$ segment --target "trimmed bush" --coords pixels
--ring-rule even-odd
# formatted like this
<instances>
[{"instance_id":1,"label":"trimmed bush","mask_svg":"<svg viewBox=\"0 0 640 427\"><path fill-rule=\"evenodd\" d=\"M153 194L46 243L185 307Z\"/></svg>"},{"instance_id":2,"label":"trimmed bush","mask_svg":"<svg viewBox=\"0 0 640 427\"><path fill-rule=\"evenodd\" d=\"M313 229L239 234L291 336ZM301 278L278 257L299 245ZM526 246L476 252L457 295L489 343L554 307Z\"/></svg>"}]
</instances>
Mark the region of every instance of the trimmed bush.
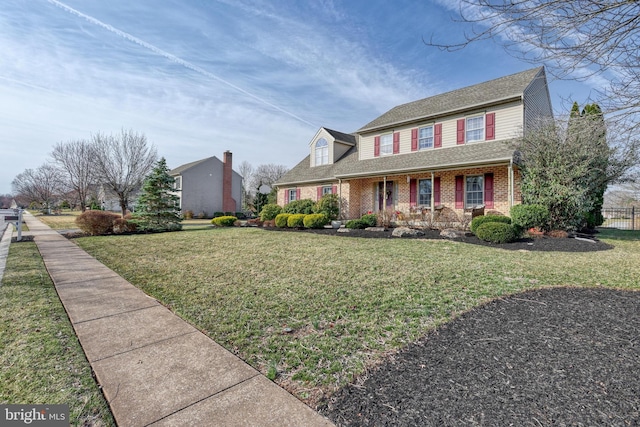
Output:
<instances>
[{"instance_id":1,"label":"trimmed bush","mask_svg":"<svg viewBox=\"0 0 640 427\"><path fill-rule=\"evenodd\" d=\"M226 215L225 216L221 216L213 218L211 221L211 223L217 226L222 227L232 227L237 220L236 216Z\"/></svg>"},{"instance_id":2,"label":"trimmed bush","mask_svg":"<svg viewBox=\"0 0 640 427\"><path fill-rule=\"evenodd\" d=\"M113 222L113 233L116 234L131 233L136 231L137 227L136 223L123 218L116 218Z\"/></svg>"},{"instance_id":3,"label":"trimmed bush","mask_svg":"<svg viewBox=\"0 0 640 427\"><path fill-rule=\"evenodd\" d=\"M330 219L323 213L316 214L312 214L304 216L303 225L307 228L318 229L322 228L330 222Z\"/></svg>"},{"instance_id":4,"label":"trimmed bush","mask_svg":"<svg viewBox=\"0 0 640 427\"><path fill-rule=\"evenodd\" d=\"M75 221L78 226L82 231L91 235L102 235L111 234L113 231L114 221L120 218L120 215L107 211L87 210L76 218Z\"/></svg>"},{"instance_id":5,"label":"trimmed bush","mask_svg":"<svg viewBox=\"0 0 640 427\"><path fill-rule=\"evenodd\" d=\"M516 241L519 235L517 228L508 223L498 222L486 222L479 225L476 230L476 236L482 240L498 244Z\"/></svg>"},{"instance_id":6,"label":"trimmed bush","mask_svg":"<svg viewBox=\"0 0 640 427\"><path fill-rule=\"evenodd\" d=\"M270 221L275 219L278 214L282 213L282 209L279 205L275 204L267 204L263 206L263 207L260 213L260 217L261 221Z\"/></svg>"},{"instance_id":7,"label":"trimmed bush","mask_svg":"<svg viewBox=\"0 0 640 427\"><path fill-rule=\"evenodd\" d=\"M302 199L300 200L296 200L291 202L284 206L282 211L285 213L296 214L310 214L314 212L315 203L310 199Z\"/></svg>"},{"instance_id":8,"label":"trimmed bush","mask_svg":"<svg viewBox=\"0 0 640 427\"><path fill-rule=\"evenodd\" d=\"M547 228L549 220L549 212L548 208L542 205L534 204L527 205L523 204L515 205L510 209L510 215L512 220L512 224L526 230L532 228L538 228L543 229Z\"/></svg>"},{"instance_id":9,"label":"trimmed bush","mask_svg":"<svg viewBox=\"0 0 640 427\"><path fill-rule=\"evenodd\" d=\"M475 234L479 226L485 223L491 222L495 222L507 224L511 225L511 218L501 215L482 215L474 218L471 223L470 227L470 231Z\"/></svg>"},{"instance_id":10,"label":"trimmed bush","mask_svg":"<svg viewBox=\"0 0 640 427\"><path fill-rule=\"evenodd\" d=\"M325 194L316 204L314 209L314 213L319 214L325 214L329 220L333 220L338 218L339 212L339 200L337 194Z\"/></svg>"},{"instance_id":11,"label":"trimmed bush","mask_svg":"<svg viewBox=\"0 0 640 427\"><path fill-rule=\"evenodd\" d=\"M366 222L361 219L356 219L352 220L349 220L345 225L346 228L353 229L364 229L368 227L369 226Z\"/></svg>"},{"instance_id":12,"label":"trimmed bush","mask_svg":"<svg viewBox=\"0 0 640 427\"><path fill-rule=\"evenodd\" d=\"M224 213L220 211L216 211L218 212L214 212L213 217L214 218L225 216L225 213Z\"/></svg>"},{"instance_id":13,"label":"trimmed bush","mask_svg":"<svg viewBox=\"0 0 640 427\"><path fill-rule=\"evenodd\" d=\"M287 226L290 228L303 228L304 226L304 220L305 216L308 216L305 214L292 214L288 217L287 222Z\"/></svg>"},{"instance_id":14,"label":"trimmed bush","mask_svg":"<svg viewBox=\"0 0 640 427\"><path fill-rule=\"evenodd\" d=\"M188 219L189 220L194 218L194 214L192 210L188 210L184 212L184 219Z\"/></svg>"},{"instance_id":15,"label":"trimmed bush","mask_svg":"<svg viewBox=\"0 0 640 427\"><path fill-rule=\"evenodd\" d=\"M288 219L291 214L287 213L279 213L275 218L275 226L281 228L286 228L288 223Z\"/></svg>"},{"instance_id":16,"label":"trimmed bush","mask_svg":"<svg viewBox=\"0 0 640 427\"><path fill-rule=\"evenodd\" d=\"M361 217L361 221L367 226L363 228L370 227L375 227L377 224L378 218L377 214L366 214Z\"/></svg>"}]
</instances>

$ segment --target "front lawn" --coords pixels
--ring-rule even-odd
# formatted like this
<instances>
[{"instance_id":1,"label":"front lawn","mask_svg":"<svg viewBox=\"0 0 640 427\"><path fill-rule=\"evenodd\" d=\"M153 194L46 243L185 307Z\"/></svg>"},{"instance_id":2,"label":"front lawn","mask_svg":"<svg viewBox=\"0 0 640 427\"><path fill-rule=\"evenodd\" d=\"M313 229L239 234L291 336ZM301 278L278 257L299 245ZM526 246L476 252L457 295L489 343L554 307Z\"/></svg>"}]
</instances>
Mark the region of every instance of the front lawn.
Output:
<instances>
[{"instance_id":1,"label":"front lawn","mask_svg":"<svg viewBox=\"0 0 640 427\"><path fill-rule=\"evenodd\" d=\"M608 251L576 253L510 251L455 242L391 239L366 239L268 231L252 228L215 228L210 230L144 235L93 237L76 239L80 246L208 335L302 399L313 405L318 399L362 374L390 353L412 342L429 330L468 309L500 296L538 287L563 286L598 286L625 289L640 289L640 243L632 241L608 241L617 247Z\"/></svg>"},{"instance_id":2,"label":"front lawn","mask_svg":"<svg viewBox=\"0 0 640 427\"><path fill-rule=\"evenodd\" d=\"M11 243L5 271L0 288L0 404L69 404L71 425L82 426L110 426L115 425L107 404L92 375L90 367L43 263L34 242Z\"/></svg>"}]
</instances>

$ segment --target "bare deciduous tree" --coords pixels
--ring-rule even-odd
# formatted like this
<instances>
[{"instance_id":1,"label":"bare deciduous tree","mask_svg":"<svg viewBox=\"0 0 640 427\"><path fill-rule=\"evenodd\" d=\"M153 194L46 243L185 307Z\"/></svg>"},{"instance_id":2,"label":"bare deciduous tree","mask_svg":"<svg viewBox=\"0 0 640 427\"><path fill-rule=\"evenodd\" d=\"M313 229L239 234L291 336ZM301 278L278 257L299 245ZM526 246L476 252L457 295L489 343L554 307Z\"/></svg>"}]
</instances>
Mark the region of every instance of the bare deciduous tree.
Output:
<instances>
[{"instance_id":1,"label":"bare deciduous tree","mask_svg":"<svg viewBox=\"0 0 640 427\"><path fill-rule=\"evenodd\" d=\"M259 185L264 184L271 186L287 173L289 169L285 165L268 164L264 164L257 167L253 175L254 179L253 186L257 188Z\"/></svg>"},{"instance_id":2,"label":"bare deciduous tree","mask_svg":"<svg viewBox=\"0 0 640 427\"><path fill-rule=\"evenodd\" d=\"M0 209L6 209L10 208L13 199L12 195L8 194L4 194L0 195Z\"/></svg>"},{"instance_id":3,"label":"bare deciduous tree","mask_svg":"<svg viewBox=\"0 0 640 427\"><path fill-rule=\"evenodd\" d=\"M241 162L238 168L238 173L243 177L242 186L242 195L243 199L242 203L243 209L247 209L252 202L252 190L254 189L252 185L253 179L253 167L250 163L246 161Z\"/></svg>"},{"instance_id":4,"label":"bare deciduous tree","mask_svg":"<svg viewBox=\"0 0 640 427\"><path fill-rule=\"evenodd\" d=\"M64 190L65 186L64 173L54 165L50 164L44 164L36 169L27 169L22 173L17 175L12 182L13 192L28 204L33 202L40 203L42 207L48 210L52 207L55 197L60 195Z\"/></svg>"},{"instance_id":5,"label":"bare deciduous tree","mask_svg":"<svg viewBox=\"0 0 640 427\"><path fill-rule=\"evenodd\" d=\"M97 134L92 136L92 151L96 176L98 181L102 183L118 197L123 217L126 213L130 198L135 191L139 190L145 177L152 169L156 161L157 155L155 147L148 144L146 136L133 131L123 129L120 134L114 135Z\"/></svg>"},{"instance_id":6,"label":"bare deciduous tree","mask_svg":"<svg viewBox=\"0 0 640 427\"><path fill-rule=\"evenodd\" d=\"M510 53L519 58L536 64L544 63L551 74L558 78L582 80L595 76L602 76L609 81L608 87L600 92L597 101L607 114L616 114L632 121L626 125L636 127L640 126L640 71L639 48L640 28L640 2L633 0L474 0L461 0L459 12L462 21L471 25L471 31L466 33L463 41L456 43L438 43L432 39L428 44L449 50L460 49L480 40L491 39L498 42Z\"/></svg>"},{"instance_id":7,"label":"bare deciduous tree","mask_svg":"<svg viewBox=\"0 0 640 427\"><path fill-rule=\"evenodd\" d=\"M65 143L59 143L55 145L51 154L55 162L66 172L70 187L76 192L81 208L81 212L85 211L90 186L93 182L93 162L91 145L88 141L80 140L76 140Z\"/></svg>"}]
</instances>

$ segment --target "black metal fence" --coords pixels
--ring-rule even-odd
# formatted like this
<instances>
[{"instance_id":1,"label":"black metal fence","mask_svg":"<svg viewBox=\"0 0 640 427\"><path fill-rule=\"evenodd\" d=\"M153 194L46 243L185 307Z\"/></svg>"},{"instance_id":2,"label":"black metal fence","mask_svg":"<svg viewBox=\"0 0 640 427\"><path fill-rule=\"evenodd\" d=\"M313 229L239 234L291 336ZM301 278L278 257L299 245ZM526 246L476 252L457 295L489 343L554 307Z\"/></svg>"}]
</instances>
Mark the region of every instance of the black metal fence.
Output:
<instances>
[{"instance_id":1,"label":"black metal fence","mask_svg":"<svg viewBox=\"0 0 640 427\"><path fill-rule=\"evenodd\" d=\"M640 208L630 207L632 208L603 208L602 213L604 220L603 227L616 228L626 230L640 230Z\"/></svg>"}]
</instances>

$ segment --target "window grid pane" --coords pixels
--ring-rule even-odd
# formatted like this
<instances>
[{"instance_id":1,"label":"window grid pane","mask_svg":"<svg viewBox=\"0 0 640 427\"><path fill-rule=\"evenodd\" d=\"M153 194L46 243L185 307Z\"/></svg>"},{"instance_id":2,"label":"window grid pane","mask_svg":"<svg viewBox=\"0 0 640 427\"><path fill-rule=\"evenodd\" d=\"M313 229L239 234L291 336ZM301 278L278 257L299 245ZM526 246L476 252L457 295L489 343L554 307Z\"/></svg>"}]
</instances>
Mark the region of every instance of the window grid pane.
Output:
<instances>
[{"instance_id":1,"label":"window grid pane","mask_svg":"<svg viewBox=\"0 0 640 427\"><path fill-rule=\"evenodd\" d=\"M433 126L425 127L419 129L419 149L433 148Z\"/></svg>"},{"instance_id":2,"label":"window grid pane","mask_svg":"<svg viewBox=\"0 0 640 427\"><path fill-rule=\"evenodd\" d=\"M328 142L323 138L318 140L316 144L315 153L315 164L318 165L328 164Z\"/></svg>"},{"instance_id":3,"label":"window grid pane","mask_svg":"<svg viewBox=\"0 0 640 427\"><path fill-rule=\"evenodd\" d=\"M423 205L431 206L431 180L426 180L419 180L418 185L418 193L419 191L418 204Z\"/></svg>"},{"instance_id":4,"label":"window grid pane","mask_svg":"<svg viewBox=\"0 0 640 427\"><path fill-rule=\"evenodd\" d=\"M294 188L293 190L289 190L289 202L297 200L296 199L296 191Z\"/></svg>"},{"instance_id":5,"label":"window grid pane","mask_svg":"<svg viewBox=\"0 0 640 427\"><path fill-rule=\"evenodd\" d=\"M468 207L482 205L484 200L483 191L483 176L468 176L466 179L466 206Z\"/></svg>"},{"instance_id":6,"label":"window grid pane","mask_svg":"<svg viewBox=\"0 0 640 427\"><path fill-rule=\"evenodd\" d=\"M380 138L380 153L383 154L392 154L393 152L393 139L392 134L388 134L386 135L382 135Z\"/></svg>"},{"instance_id":7,"label":"window grid pane","mask_svg":"<svg viewBox=\"0 0 640 427\"><path fill-rule=\"evenodd\" d=\"M324 186L322 189L322 194L323 196L327 194L331 194L333 193L332 188L332 186Z\"/></svg>"},{"instance_id":8,"label":"window grid pane","mask_svg":"<svg viewBox=\"0 0 640 427\"><path fill-rule=\"evenodd\" d=\"M466 141L470 142L482 140L484 139L484 116L468 118L466 122Z\"/></svg>"}]
</instances>

